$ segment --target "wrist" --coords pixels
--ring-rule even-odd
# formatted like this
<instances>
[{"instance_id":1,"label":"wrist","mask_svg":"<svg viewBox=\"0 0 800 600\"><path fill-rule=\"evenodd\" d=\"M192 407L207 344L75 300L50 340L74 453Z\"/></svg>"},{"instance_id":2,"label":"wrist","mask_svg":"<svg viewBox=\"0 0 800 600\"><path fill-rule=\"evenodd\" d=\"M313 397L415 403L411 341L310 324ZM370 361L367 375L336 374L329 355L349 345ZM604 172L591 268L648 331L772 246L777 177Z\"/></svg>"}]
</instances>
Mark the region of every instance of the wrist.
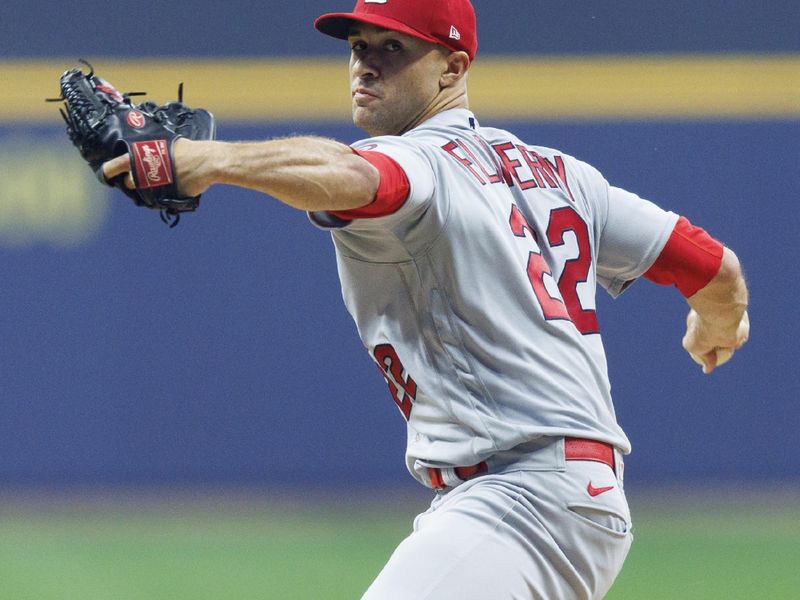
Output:
<instances>
[{"instance_id":1,"label":"wrist","mask_svg":"<svg viewBox=\"0 0 800 600\"><path fill-rule=\"evenodd\" d=\"M716 311L703 314L695 311L698 330L706 332L711 336L716 337L726 337L735 333L746 311L746 306L738 309L731 309L724 311Z\"/></svg>"},{"instance_id":2,"label":"wrist","mask_svg":"<svg viewBox=\"0 0 800 600\"><path fill-rule=\"evenodd\" d=\"M221 143L214 141L199 141L180 138L175 141L173 148L173 156L175 163L176 174L181 191L185 194L191 196L199 195L206 191L208 187L216 183L220 183L219 176L220 169L219 162L221 154L217 147Z\"/></svg>"}]
</instances>

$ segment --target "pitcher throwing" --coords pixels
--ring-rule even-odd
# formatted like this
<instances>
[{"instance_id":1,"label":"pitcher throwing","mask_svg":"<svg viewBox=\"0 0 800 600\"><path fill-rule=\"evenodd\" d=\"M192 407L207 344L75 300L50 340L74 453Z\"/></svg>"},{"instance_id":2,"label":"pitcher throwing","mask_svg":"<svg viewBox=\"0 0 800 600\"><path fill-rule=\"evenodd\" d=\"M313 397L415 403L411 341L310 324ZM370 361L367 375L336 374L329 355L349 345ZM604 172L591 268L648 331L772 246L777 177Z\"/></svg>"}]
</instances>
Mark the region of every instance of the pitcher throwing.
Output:
<instances>
[{"instance_id":1,"label":"pitcher throwing","mask_svg":"<svg viewBox=\"0 0 800 600\"><path fill-rule=\"evenodd\" d=\"M748 337L747 290L735 253L682 217L608 183L595 168L557 150L541 147L508 131L484 126L469 109L466 78L477 51L476 17L469 0L358 0L353 12L325 14L314 23L321 32L349 43L353 119L370 137L351 146L327 139L299 137L254 143L175 140L174 165L180 193L195 197L217 182L255 189L308 213L316 225L331 230L345 303L367 350L386 378L390 394L408 425L407 466L412 476L436 493L429 509L415 520L412 532L399 546L363 597L370 600L483 600L600 598L607 592L621 568L631 543L631 522L623 487L623 457L631 447L615 418L595 302L597 283L615 297L640 277L677 288L690 306L683 346L711 374L719 359L741 347ZM113 178L131 169L127 156L105 164L106 177Z\"/></svg>"}]
</instances>

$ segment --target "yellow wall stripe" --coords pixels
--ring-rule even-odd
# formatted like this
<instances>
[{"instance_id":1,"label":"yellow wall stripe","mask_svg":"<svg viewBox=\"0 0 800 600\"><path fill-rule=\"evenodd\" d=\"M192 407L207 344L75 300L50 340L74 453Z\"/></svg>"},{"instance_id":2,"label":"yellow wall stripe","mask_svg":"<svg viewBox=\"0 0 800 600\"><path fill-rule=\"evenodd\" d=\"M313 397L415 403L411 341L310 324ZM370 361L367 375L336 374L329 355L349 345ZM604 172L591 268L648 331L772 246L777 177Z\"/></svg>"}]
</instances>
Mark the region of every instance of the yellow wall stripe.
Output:
<instances>
[{"instance_id":1,"label":"yellow wall stripe","mask_svg":"<svg viewBox=\"0 0 800 600\"><path fill-rule=\"evenodd\" d=\"M800 117L800 55L682 55L674 56L601 56L566 58L479 58L470 74L470 99L472 107L481 118L495 117L544 120L711 119L779 119ZM225 60L148 60L94 59L97 71L122 91L147 91L150 98L161 103L174 98L178 82L185 81L185 99L188 104L208 108L221 120L265 122L348 121L349 109L346 59L317 58L306 60L229 59ZM0 122L18 121L54 123L59 119L55 105L45 103L42 99L58 95L58 78L65 69L77 65L74 59L54 59L40 60L0 60Z\"/></svg>"}]
</instances>

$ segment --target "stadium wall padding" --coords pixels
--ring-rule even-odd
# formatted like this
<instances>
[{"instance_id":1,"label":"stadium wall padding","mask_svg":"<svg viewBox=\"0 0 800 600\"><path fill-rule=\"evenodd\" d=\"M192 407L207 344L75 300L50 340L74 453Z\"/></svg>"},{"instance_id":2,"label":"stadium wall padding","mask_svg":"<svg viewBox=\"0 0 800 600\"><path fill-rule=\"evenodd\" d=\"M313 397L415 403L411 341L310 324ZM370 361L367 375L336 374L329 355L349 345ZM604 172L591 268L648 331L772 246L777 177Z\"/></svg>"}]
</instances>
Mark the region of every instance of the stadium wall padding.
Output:
<instances>
[{"instance_id":1,"label":"stadium wall padding","mask_svg":"<svg viewBox=\"0 0 800 600\"><path fill-rule=\"evenodd\" d=\"M201 480L226 481L402 477L403 424L379 374L367 356L342 305L329 236L311 226L303 214L255 193L224 187L211 190L202 200L202 209L171 230L161 224L156 213L137 209L119 192L89 202L86 211L100 211L101 226L84 241L36 241L36 209L30 208L32 238L2 248L0 309L2 382L0 404L0 482ZM593 163L613 182L700 222L739 253L752 287L753 338L728 366L706 378L680 348L685 307L677 292L640 281L615 302L600 292L599 315L605 338L619 419L632 439L631 476L672 477L796 477L800 470L798 454L787 450L798 442L800 382L795 363L800 330L794 304L800 290L792 268L799 222L796 209L798 122L653 124L558 124L504 123L540 145L554 146ZM231 126L220 131L229 140L290 134L290 128ZM350 141L359 136L351 126L316 126L312 132ZM35 129L31 146L57 144L61 132Z\"/></svg>"}]
</instances>

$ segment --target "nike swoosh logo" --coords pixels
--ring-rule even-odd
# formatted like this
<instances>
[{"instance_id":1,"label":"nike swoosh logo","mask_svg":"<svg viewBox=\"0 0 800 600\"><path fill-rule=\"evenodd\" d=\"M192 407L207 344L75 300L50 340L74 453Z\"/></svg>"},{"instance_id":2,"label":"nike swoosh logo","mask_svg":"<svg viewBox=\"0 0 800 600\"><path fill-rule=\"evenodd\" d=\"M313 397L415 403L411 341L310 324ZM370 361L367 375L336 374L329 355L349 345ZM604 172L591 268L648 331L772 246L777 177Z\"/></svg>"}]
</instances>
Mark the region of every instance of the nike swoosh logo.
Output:
<instances>
[{"instance_id":1,"label":"nike swoosh logo","mask_svg":"<svg viewBox=\"0 0 800 600\"><path fill-rule=\"evenodd\" d=\"M615 486L614 485L596 488L595 488L590 481L587 488L587 490L590 496L595 497L608 491L612 490Z\"/></svg>"}]
</instances>

